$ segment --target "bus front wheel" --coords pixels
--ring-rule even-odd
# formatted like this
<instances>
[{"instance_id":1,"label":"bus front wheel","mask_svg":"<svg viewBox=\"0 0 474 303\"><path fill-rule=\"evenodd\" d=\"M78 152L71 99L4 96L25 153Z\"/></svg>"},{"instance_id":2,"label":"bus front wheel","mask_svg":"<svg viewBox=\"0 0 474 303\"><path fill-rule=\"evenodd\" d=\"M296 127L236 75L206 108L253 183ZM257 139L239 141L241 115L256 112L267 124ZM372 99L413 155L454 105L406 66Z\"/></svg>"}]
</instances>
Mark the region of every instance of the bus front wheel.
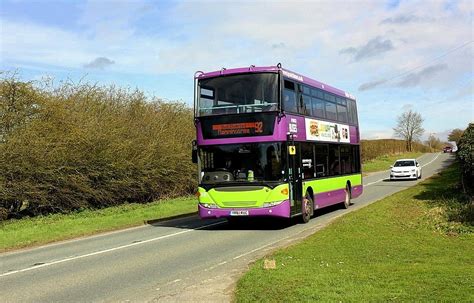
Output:
<instances>
[{"instance_id":1,"label":"bus front wheel","mask_svg":"<svg viewBox=\"0 0 474 303\"><path fill-rule=\"evenodd\" d=\"M310 220L313 213L313 201L311 196L309 193L305 193L307 194L303 197L302 206L302 222L304 223L308 223Z\"/></svg>"}]
</instances>

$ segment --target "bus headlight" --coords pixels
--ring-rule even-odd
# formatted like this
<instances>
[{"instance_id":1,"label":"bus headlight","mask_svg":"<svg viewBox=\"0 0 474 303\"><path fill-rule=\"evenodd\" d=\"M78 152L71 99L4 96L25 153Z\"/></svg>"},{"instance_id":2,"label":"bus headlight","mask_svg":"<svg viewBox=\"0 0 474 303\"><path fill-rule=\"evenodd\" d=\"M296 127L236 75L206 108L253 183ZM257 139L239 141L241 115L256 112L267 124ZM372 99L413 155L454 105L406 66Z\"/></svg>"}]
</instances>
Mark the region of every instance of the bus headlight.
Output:
<instances>
[{"instance_id":1,"label":"bus headlight","mask_svg":"<svg viewBox=\"0 0 474 303\"><path fill-rule=\"evenodd\" d=\"M215 204L207 203L200 203L201 206L205 208L209 208L214 209L219 207Z\"/></svg>"},{"instance_id":2,"label":"bus headlight","mask_svg":"<svg viewBox=\"0 0 474 303\"><path fill-rule=\"evenodd\" d=\"M282 202L267 202L263 204L264 209L266 207L272 207L277 205L281 203Z\"/></svg>"}]
</instances>

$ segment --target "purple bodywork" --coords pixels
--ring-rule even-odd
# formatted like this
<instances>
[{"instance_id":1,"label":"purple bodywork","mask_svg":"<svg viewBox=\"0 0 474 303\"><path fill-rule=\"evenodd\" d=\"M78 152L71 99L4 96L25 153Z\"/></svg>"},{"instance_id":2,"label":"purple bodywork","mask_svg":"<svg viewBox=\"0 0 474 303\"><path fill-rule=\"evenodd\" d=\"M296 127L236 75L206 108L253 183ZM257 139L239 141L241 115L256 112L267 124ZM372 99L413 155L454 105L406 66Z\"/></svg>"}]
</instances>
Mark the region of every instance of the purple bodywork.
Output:
<instances>
[{"instance_id":1,"label":"purple bodywork","mask_svg":"<svg viewBox=\"0 0 474 303\"><path fill-rule=\"evenodd\" d=\"M314 208L316 209L325 207L339 203L345 200L345 189L341 189L337 190L331 191L315 194L314 197ZM351 188L351 198L355 198L359 197L362 193L362 185L358 185Z\"/></svg>"},{"instance_id":2,"label":"purple bodywork","mask_svg":"<svg viewBox=\"0 0 474 303\"><path fill-rule=\"evenodd\" d=\"M290 204L289 200L284 200L283 202L277 205L272 207L260 208L235 208L215 209L205 208L199 205L199 216L202 218L211 218L230 217L231 211L238 210L245 210L249 212L249 216L270 216L275 217L290 218Z\"/></svg>"},{"instance_id":3,"label":"purple bodywork","mask_svg":"<svg viewBox=\"0 0 474 303\"><path fill-rule=\"evenodd\" d=\"M241 137L229 138L204 139L201 126L198 119L196 126L197 132L197 143L201 146L208 145L231 144L245 143L268 142L286 141L289 130L290 124L294 125L297 131L293 133L295 141L306 141L306 122L304 117L290 114L275 119L274 131L272 135L264 136ZM349 136L351 144L359 144L359 132L357 126L349 126Z\"/></svg>"},{"instance_id":4,"label":"purple bodywork","mask_svg":"<svg viewBox=\"0 0 474 303\"><path fill-rule=\"evenodd\" d=\"M275 112L275 117L274 130L272 135L262 136L253 136L226 138L222 138L204 139L203 135L202 126L199 119L196 120L197 138L197 142L198 146L246 143L287 141L287 134L291 131L294 136L294 141L306 141L306 121L304 116L287 114L282 116L277 116ZM341 90L293 72L281 68L276 66L260 67L252 67L245 68L225 69L220 71L208 72L209 73L197 72L195 78L197 80L234 74L271 72L276 73L281 71L285 77L319 88L337 95L355 100L353 96ZM201 205L198 206L200 218L211 218L230 217L231 211L238 210L243 210L248 211L249 216L268 216L290 218L290 201L286 200L276 206L264 208L205 208ZM314 196L314 209L322 208L345 200L345 189L340 189L334 191L319 193ZM357 126L349 125L349 142L345 142L352 144L358 144L360 139L359 130ZM352 199L361 195L363 189L362 185L352 187Z\"/></svg>"}]
</instances>

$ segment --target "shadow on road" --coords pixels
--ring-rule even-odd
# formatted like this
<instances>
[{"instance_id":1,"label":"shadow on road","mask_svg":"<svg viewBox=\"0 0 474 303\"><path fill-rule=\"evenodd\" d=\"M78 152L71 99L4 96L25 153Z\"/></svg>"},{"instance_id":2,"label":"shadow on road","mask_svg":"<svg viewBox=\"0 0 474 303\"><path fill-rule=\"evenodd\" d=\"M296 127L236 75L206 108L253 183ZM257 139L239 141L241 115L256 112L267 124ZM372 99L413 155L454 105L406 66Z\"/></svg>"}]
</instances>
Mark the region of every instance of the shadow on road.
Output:
<instances>
[{"instance_id":1,"label":"shadow on road","mask_svg":"<svg viewBox=\"0 0 474 303\"><path fill-rule=\"evenodd\" d=\"M298 216L290 219L281 218L259 217L246 218L244 217L235 217L228 219L219 219L201 220L196 214L191 216L156 222L149 222L149 226L160 227L168 227L186 229L197 229L205 231L228 230L280 230L299 224L303 224ZM313 218L321 216L338 211L342 211L341 205L333 205L315 211Z\"/></svg>"}]
</instances>

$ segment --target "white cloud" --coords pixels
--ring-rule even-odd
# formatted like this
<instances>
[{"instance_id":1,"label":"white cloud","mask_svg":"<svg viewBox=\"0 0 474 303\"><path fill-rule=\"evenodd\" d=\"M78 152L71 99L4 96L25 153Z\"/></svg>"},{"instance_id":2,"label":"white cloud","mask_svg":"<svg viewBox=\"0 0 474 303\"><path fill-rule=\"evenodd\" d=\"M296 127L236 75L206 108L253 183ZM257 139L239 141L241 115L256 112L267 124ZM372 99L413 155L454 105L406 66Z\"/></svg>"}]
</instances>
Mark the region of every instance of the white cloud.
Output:
<instances>
[{"instance_id":1,"label":"white cloud","mask_svg":"<svg viewBox=\"0 0 474 303\"><path fill-rule=\"evenodd\" d=\"M387 9L385 3L376 0L358 1L335 1L275 2L253 1L228 2L220 1L184 1L164 10L149 8L150 2L114 1L91 1L82 6L83 14L78 21L76 31L1 18L1 60L24 66L52 66L66 68L82 68L85 64L98 57L112 58L116 63L107 67L109 73L119 72L123 74L179 74L191 77L197 69L207 71L228 67L276 64L280 62L286 67L349 91L361 88L358 94L363 132L374 133L380 127L390 130L384 135L391 136L391 124L403 104L414 104L415 110L424 109L423 115L427 121L439 121L438 115L466 108L466 104L456 103L444 112L445 104L435 103L428 109L427 95L437 103L459 92L465 98L472 95L472 89L459 88L462 78L473 74L472 55L474 51L474 43L440 59L434 59L452 48L473 39L472 23L473 7L471 1L458 1L447 10L444 1L403 1L394 9ZM339 53L341 49L355 48L356 53L377 37L381 37L376 46L385 46L383 55L367 56L363 60L353 61L354 56ZM461 121L472 119L468 110L461 114ZM148 17L147 31L139 22ZM436 70L425 69L431 66L438 66ZM412 75L407 77L406 71L411 71ZM393 80L394 75L404 75ZM440 124L431 128L445 127ZM411 84L398 87L400 83ZM376 114L380 120L372 119ZM449 119L441 118L445 124ZM380 121L387 123L379 126Z\"/></svg>"}]
</instances>

